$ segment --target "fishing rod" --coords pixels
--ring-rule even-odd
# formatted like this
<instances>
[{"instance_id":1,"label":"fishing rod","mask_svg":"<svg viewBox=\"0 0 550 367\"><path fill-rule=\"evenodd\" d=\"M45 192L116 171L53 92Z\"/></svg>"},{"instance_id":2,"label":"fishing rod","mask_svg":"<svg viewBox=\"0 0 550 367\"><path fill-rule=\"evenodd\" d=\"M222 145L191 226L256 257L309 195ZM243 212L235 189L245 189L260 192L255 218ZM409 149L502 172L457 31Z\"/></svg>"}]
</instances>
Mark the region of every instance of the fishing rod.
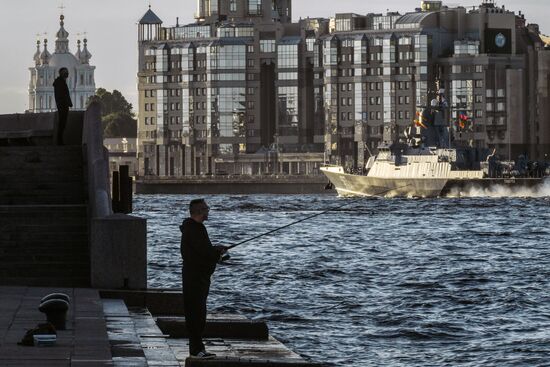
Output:
<instances>
[{"instance_id":1,"label":"fishing rod","mask_svg":"<svg viewBox=\"0 0 550 367\"><path fill-rule=\"evenodd\" d=\"M352 204L358 201L363 199L362 197L348 202L343 205L315 214L294 222L259 235L230 246L226 249L230 250L236 247L257 239L271 234L294 225L301 223L308 220L327 213L338 210L344 207ZM410 184L404 186L383 191L372 196L381 196L393 191L401 189L410 186Z\"/></svg>"}]
</instances>

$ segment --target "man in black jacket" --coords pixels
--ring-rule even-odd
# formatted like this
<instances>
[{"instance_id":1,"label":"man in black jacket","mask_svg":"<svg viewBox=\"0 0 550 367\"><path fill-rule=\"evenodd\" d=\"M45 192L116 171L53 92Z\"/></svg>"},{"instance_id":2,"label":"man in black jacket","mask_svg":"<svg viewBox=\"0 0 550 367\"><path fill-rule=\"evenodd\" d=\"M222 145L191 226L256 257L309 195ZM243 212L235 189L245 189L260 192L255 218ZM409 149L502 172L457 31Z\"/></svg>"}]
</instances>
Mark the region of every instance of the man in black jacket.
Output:
<instances>
[{"instance_id":1,"label":"man in black jacket","mask_svg":"<svg viewBox=\"0 0 550 367\"><path fill-rule=\"evenodd\" d=\"M59 145L63 145L63 134L67 121L70 106L73 107L68 86L66 81L69 75L69 72L67 68L64 67L59 70L59 77L56 78L53 84L56 103L58 111L58 117L57 142Z\"/></svg>"},{"instance_id":2,"label":"man in black jacket","mask_svg":"<svg viewBox=\"0 0 550 367\"><path fill-rule=\"evenodd\" d=\"M210 284L210 279L221 256L227 251L227 247L221 246L212 246L206 228L202 223L208 219L209 208L204 199L192 200L189 207L190 218L185 219L180 227L182 233L181 246L181 252L183 260L182 276L183 280L184 312L189 335L189 348L191 357L211 358L216 356L206 352L202 341L202 337L206 323L206 317L207 311L206 307Z\"/></svg>"}]
</instances>

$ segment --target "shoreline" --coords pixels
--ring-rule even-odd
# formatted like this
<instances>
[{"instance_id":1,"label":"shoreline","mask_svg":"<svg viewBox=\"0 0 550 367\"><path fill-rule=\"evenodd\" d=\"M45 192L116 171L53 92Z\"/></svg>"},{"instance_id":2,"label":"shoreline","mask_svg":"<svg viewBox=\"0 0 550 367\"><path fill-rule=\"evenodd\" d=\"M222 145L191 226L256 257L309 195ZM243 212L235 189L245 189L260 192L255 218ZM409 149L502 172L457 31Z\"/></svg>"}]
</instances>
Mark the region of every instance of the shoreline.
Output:
<instances>
[{"instance_id":1,"label":"shoreline","mask_svg":"<svg viewBox=\"0 0 550 367\"><path fill-rule=\"evenodd\" d=\"M324 190L329 181L323 176L284 176L192 176L185 178L137 178L135 182L135 193L147 195L160 194L232 194L236 195L259 194L336 194L335 190Z\"/></svg>"}]
</instances>

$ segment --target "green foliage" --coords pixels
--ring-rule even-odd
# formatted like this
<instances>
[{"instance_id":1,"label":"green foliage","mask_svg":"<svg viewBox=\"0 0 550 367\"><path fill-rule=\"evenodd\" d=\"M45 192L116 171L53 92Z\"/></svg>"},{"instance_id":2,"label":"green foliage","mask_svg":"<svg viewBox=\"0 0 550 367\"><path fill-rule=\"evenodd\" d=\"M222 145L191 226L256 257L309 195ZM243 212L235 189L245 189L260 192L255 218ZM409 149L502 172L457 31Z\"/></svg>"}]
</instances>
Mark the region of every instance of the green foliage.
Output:
<instances>
[{"instance_id":1,"label":"green foliage","mask_svg":"<svg viewBox=\"0 0 550 367\"><path fill-rule=\"evenodd\" d=\"M134 118L133 107L118 90L114 90L112 93L103 88L99 88L96 92L96 97L93 99L101 103L104 137L107 138L119 138L126 137L130 138L137 137L137 120Z\"/></svg>"},{"instance_id":2,"label":"green foliage","mask_svg":"<svg viewBox=\"0 0 550 367\"><path fill-rule=\"evenodd\" d=\"M125 113L113 113L103 117L103 128L105 138L123 138L121 137L133 138L137 137L137 121L131 116Z\"/></svg>"}]
</instances>

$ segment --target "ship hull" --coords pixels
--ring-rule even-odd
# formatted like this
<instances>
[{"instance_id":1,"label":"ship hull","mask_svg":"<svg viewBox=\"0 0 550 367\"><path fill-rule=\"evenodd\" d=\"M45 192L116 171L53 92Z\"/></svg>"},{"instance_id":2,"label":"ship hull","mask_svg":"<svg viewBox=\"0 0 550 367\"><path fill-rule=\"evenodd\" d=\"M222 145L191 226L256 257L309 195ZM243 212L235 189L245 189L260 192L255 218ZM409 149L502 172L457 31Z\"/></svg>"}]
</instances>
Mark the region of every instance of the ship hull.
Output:
<instances>
[{"instance_id":1,"label":"ship hull","mask_svg":"<svg viewBox=\"0 0 550 367\"><path fill-rule=\"evenodd\" d=\"M344 196L375 196L398 197L435 197L439 196L447 183L448 179L444 179L432 178L428 179L422 178L417 179L403 178L381 178L333 172L322 169L322 171L333 184L339 195Z\"/></svg>"},{"instance_id":2,"label":"ship hull","mask_svg":"<svg viewBox=\"0 0 550 367\"><path fill-rule=\"evenodd\" d=\"M447 196L460 196L461 193L469 191L473 189L488 189L494 187L519 188L535 188L544 184L545 178L488 179L466 179L456 180L444 178L381 178L350 174L321 169L333 185L340 196L373 196L396 197L418 197L425 198Z\"/></svg>"}]
</instances>

